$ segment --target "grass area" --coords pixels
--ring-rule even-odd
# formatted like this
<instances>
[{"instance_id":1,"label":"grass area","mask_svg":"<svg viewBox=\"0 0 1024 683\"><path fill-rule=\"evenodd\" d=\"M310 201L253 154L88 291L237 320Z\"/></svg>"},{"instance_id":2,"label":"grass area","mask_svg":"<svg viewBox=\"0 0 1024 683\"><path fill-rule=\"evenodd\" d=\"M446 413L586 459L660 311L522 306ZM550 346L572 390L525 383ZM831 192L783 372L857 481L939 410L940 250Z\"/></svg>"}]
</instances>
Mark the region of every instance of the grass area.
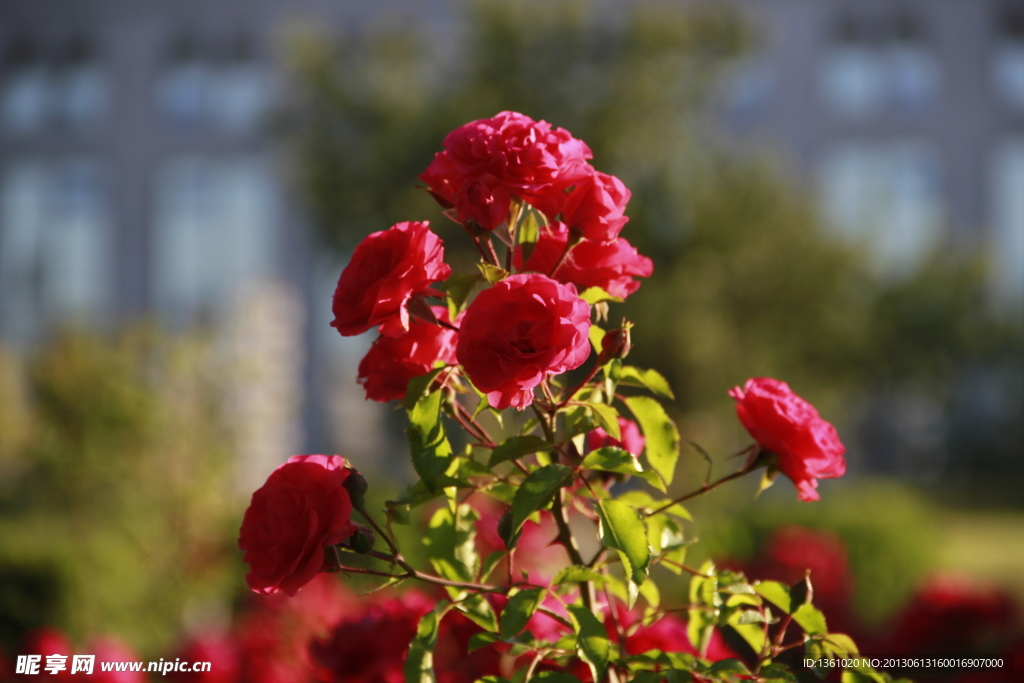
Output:
<instances>
[{"instance_id":1,"label":"grass area","mask_svg":"<svg viewBox=\"0 0 1024 683\"><path fill-rule=\"evenodd\" d=\"M1024 605L1024 512L972 512L958 511L947 513L941 523L939 533L938 562L941 569L962 572L977 580L990 581L1009 590L1020 603Z\"/></svg>"}]
</instances>

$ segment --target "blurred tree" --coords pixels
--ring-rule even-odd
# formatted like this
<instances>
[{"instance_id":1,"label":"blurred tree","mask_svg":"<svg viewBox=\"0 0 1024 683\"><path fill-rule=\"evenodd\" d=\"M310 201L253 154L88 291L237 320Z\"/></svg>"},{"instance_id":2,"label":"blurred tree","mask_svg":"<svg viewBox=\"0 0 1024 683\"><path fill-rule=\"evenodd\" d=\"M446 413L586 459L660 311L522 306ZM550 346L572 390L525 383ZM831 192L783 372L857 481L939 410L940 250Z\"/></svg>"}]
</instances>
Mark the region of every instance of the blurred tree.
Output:
<instances>
[{"instance_id":1,"label":"blurred tree","mask_svg":"<svg viewBox=\"0 0 1024 683\"><path fill-rule=\"evenodd\" d=\"M298 176L326 242L347 250L366 234L399 221L438 215L439 209L426 192L406 189L440 148L437 141L457 125L510 108L566 128L592 146L595 165L622 178L633 191L625 237L656 261L655 275L627 303L613 306L612 316L625 315L638 323L634 361L658 367L673 381L686 434L716 452L733 450L747 440L733 418L726 390L750 377L768 375L784 378L852 436L854 405L869 405L872 396L908 385L945 406L966 363L1019 354L1020 325L1001 325L987 307L984 271L970 255L937 255L919 272L896 282L875 276L864 253L824 231L810 201L779 173L777 163L728 153L718 146L708 95L724 65L760 38L725 3L640 3L614 8L573 1L507 3L483 0L470 3L457 40L403 27L333 42L308 34L297 39L292 53L299 93L285 120L298 154ZM452 253L467 245L454 224L442 218L433 222ZM1013 449L1013 439L1003 434L1000 449Z\"/></svg>"},{"instance_id":2,"label":"blurred tree","mask_svg":"<svg viewBox=\"0 0 1024 683\"><path fill-rule=\"evenodd\" d=\"M170 341L144 329L123 333L115 343L80 335L62 335L21 365L10 358L0 365L0 387L6 387L6 400L0 402L0 425L17 424L22 428L0 441L0 566L0 643L11 652L27 629L44 625L58 626L78 638L114 632L145 652L168 647L188 619L212 616L194 613L203 607L228 609L223 597L236 582L230 572L237 562L230 544L237 515L226 478L230 438L218 416L219 390L208 346L195 338Z\"/></svg>"}]
</instances>

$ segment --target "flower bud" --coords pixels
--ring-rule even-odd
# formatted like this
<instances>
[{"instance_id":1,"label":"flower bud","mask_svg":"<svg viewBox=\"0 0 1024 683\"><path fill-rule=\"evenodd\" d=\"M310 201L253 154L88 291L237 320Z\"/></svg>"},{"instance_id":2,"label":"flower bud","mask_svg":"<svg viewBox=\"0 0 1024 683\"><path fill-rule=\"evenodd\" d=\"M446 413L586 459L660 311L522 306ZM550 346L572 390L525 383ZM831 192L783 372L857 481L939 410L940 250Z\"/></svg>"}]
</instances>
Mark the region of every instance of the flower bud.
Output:
<instances>
[{"instance_id":1,"label":"flower bud","mask_svg":"<svg viewBox=\"0 0 1024 683\"><path fill-rule=\"evenodd\" d=\"M375 542L375 535L372 529L359 525L355 534L349 539L348 544L351 549L358 553L365 554L369 552L373 549Z\"/></svg>"},{"instance_id":2,"label":"flower bud","mask_svg":"<svg viewBox=\"0 0 1024 683\"><path fill-rule=\"evenodd\" d=\"M602 347L599 362L603 363L613 359L622 359L627 356L631 348L631 339L630 330L631 326L627 323L622 328L611 330L605 334L602 340Z\"/></svg>"},{"instance_id":3,"label":"flower bud","mask_svg":"<svg viewBox=\"0 0 1024 683\"><path fill-rule=\"evenodd\" d=\"M510 537L512 533L512 522L510 510L507 510L498 521L497 530L499 536L505 544L506 548L508 548L510 544Z\"/></svg>"},{"instance_id":4,"label":"flower bud","mask_svg":"<svg viewBox=\"0 0 1024 683\"><path fill-rule=\"evenodd\" d=\"M343 485L349 495L354 509L361 511L365 508L365 493L368 489L368 483L363 475L353 468L349 467L351 473L345 481Z\"/></svg>"}]
</instances>

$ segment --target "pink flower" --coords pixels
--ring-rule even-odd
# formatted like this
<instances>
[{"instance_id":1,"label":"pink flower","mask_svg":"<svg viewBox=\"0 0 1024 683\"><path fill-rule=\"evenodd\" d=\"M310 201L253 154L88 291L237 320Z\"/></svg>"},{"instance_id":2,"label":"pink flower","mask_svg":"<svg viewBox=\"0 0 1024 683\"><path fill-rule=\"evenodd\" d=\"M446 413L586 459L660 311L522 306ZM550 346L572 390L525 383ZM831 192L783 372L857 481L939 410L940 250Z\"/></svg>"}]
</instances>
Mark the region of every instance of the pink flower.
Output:
<instances>
[{"instance_id":1,"label":"pink flower","mask_svg":"<svg viewBox=\"0 0 1024 683\"><path fill-rule=\"evenodd\" d=\"M340 276L334 296L332 309L335 319L331 324L344 336L354 336L395 318L403 331L409 328L408 302L412 297L429 293L431 284L446 279L451 273L450 267L443 262L444 251L442 240L430 230L428 222L401 222L386 230L370 234L356 247L351 260Z\"/></svg>"},{"instance_id":2,"label":"pink flower","mask_svg":"<svg viewBox=\"0 0 1024 683\"><path fill-rule=\"evenodd\" d=\"M618 421L622 439L618 440L610 436L603 428L599 427L592 430L587 434L586 443L587 450L591 451L606 447L615 447L623 449L638 458L645 448L645 439L636 422L619 416Z\"/></svg>"},{"instance_id":3,"label":"pink flower","mask_svg":"<svg viewBox=\"0 0 1024 683\"><path fill-rule=\"evenodd\" d=\"M599 287L612 296L624 299L641 287L634 277L649 277L653 271L653 262L641 254L622 237L606 243L585 240L574 246L552 277L560 282L574 284L581 292L591 287ZM515 263L520 270L549 274L564 251L568 240L568 230L563 223L555 222L541 231L541 235L526 263L522 264L521 251L517 251Z\"/></svg>"},{"instance_id":4,"label":"pink flower","mask_svg":"<svg viewBox=\"0 0 1024 683\"><path fill-rule=\"evenodd\" d=\"M576 186L566 199L562 212L564 222L571 228L579 229L587 239L599 242L609 242L615 239L623 226L629 219L623 213L632 194L618 178L600 172L596 172Z\"/></svg>"},{"instance_id":5,"label":"pink flower","mask_svg":"<svg viewBox=\"0 0 1024 683\"><path fill-rule=\"evenodd\" d=\"M254 592L267 594L283 591L291 597L319 573L324 563L324 547L345 541L355 533L357 527L351 522L352 502L343 484L351 473L341 456L301 455L291 458L272 473L263 487L255 492L240 529L239 546L245 553L244 560L251 566L245 581Z\"/></svg>"},{"instance_id":6,"label":"pink flower","mask_svg":"<svg viewBox=\"0 0 1024 683\"><path fill-rule=\"evenodd\" d=\"M441 361L447 364L455 362L456 331L419 320L413 320L407 332L397 337L380 336L359 364L357 381L364 386L367 399L383 402L404 398L409 380L431 371L436 361ZM450 322L447 307L433 306L432 311L439 320Z\"/></svg>"},{"instance_id":7,"label":"pink flower","mask_svg":"<svg viewBox=\"0 0 1024 683\"><path fill-rule=\"evenodd\" d=\"M512 406L522 409L532 403L533 389L549 374L558 374L580 366L589 354L590 307L579 298L574 286L560 284L544 275L522 274L508 277L480 293L468 308L461 323L456 356L475 386L487 395L490 406L502 409Z\"/></svg>"},{"instance_id":8,"label":"pink flower","mask_svg":"<svg viewBox=\"0 0 1024 683\"><path fill-rule=\"evenodd\" d=\"M497 219L502 207L507 211L506 195L516 195L552 216L560 209L559 195L566 189L592 174L593 170L586 161L593 156L588 146L562 129L553 130L547 122L534 120L522 114L505 111L493 117L470 122L449 133L444 142L445 151L438 153L431 164L420 177L438 201L447 208L455 206L462 221L474 220L490 230L505 218ZM470 183L483 183L471 190L464 190Z\"/></svg>"},{"instance_id":9,"label":"pink flower","mask_svg":"<svg viewBox=\"0 0 1024 683\"><path fill-rule=\"evenodd\" d=\"M832 425L821 418L815 408L793 392L785 382L769 378L755 378L747 381L744 388L734 387L728 394L737 401L736 408L739 419L750 434L765 450L776 455L778 467L797 487L799 500L814 501L819 499L817 479L841 477L846 471L845 449Z\"/></svg>"}]
</instances>

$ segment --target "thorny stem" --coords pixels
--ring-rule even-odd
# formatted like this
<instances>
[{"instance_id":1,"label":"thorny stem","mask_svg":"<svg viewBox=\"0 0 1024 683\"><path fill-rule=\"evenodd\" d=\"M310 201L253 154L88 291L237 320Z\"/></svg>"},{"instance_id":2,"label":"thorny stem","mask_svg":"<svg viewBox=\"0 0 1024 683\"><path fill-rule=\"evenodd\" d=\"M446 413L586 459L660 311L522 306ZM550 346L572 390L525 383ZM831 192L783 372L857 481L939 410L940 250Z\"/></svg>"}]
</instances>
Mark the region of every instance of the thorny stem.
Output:
<instances>
[{"instance_id":1,"label":"thorny stem","mask_svg":"<svg viewBox=\"0 0 1024 683\"><path fill-rule=\"evenodd\" d=\"M560 410L570 403L571 399L588 383L593 379L600 369L600 365L596 361L593 367L592 367L587 376L572 389L565 394L563 400L557 404L556 409Z\"/></svg>"},{"instance_id":2,"label":"thorny stem","mask_svg":"<svg viewBox=\"0 0 1024 683\"><path fill-rule=\"evenodd\" d=\"M499 264L496 261L492 260L491 256L484 250L483 245L479 237L473 235L473 240L482 258L486 261L491 263L496 266ZM492 252L493 254L493 247Z\"/></svg>"},{"instance_id":3,"label":"thorny stem","mask_svg":"<svg viewBox=\"0 0 1024 683\"><path fill-rule=\"evenodd\" d=\"M338 571L352 571L356 573L363 573L399 579L412 578L442 586L486 593L504 592L505 589L490 585L468 582L453 581L417 570L398 553L390 554L372 550L365 554L401 567L405 570L406 574L392 574L359 568L355 568L339 565Z\"/></svg>"},{"instance_id":4,"label":"thorny stem","mask_svg":"<svg viewBox=\"0 0 1024 683\"><path fill-rule=\"evenodd\" d=\"M712 483L703 485L699 488L671 501L660 507L650 512L641 514L647 517L653 516L668 509L673 506L710 491L728 482L741 477L752 471L749 462L743 468Z\"/></svg>"},{"instance_id":5,"label":"thorny stem","mask_svg":"<svg viewBox=\"0 0 1024 683\"><path fill-rule=\"evenodd\" d=\"M511 244L507 248L505 264L505 271L512 272L513 254L517 240L517 236L518 224L524 210L524 203L520 201L514 202L514 208L509 219L509 232Z\"/></svg>"},{"instance_id":6,"label":"thorny stem","mask_svg":"<svg viewBox=\"0 0 1024 683\"><path fill-rule=\"evenodd\" d=\"M501 268L501 262L499 257L492 243L488 237L486 240L486 244L489 250L491 259L493 264L497 267Z\"/></svg>"},{"instance_id":7,"label":"thorny stem","mask_svg":"<svg viewBox=\"0 0 1024 683\"><path fill-rule=\"evenodd\" d=\"M666 558L662 558L658 561L669 564L698 577L709 579L714 577L714 576L703 573L696 569L684 564L673 561Z\"/></svg>"},{"instance_id":8,"label":"thorny stem","mask_svg":"<svg viewBox=\"0 0 1024 683\"><path fill-rule=\"evenodd\" d=\"M455 410L455 417L466 431L481 441L480 445L487 448L495 448L498 446L489 435L458 402L456 399L453 403Z\"/></svg>"},{"instance_id":9,"label":"thorny stem","mask_svg":"<svg viewBox=\"0 0 1024 683\"><path fill-rule=\"evenodd\" d=\"M398 551L397 547L389 534L384 531L377 523L363 508L357 511L359 511L361 515L384 540L388 546L393 555L397 555Z\"/></svg>"}]
</instances>

